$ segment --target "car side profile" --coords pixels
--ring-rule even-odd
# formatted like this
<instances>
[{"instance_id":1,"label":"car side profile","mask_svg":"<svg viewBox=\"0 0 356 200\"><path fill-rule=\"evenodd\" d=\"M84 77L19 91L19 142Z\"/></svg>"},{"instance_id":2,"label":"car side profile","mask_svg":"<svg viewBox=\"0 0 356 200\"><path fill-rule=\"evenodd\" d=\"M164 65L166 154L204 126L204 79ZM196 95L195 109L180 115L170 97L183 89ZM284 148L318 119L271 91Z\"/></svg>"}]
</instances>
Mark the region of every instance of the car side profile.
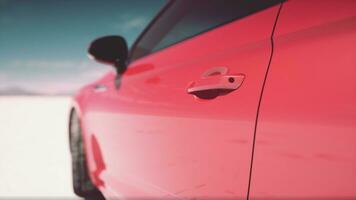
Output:
<instances>
[{"instance_id":1,"label":"car side profile","mask_svg":"<svg viewBox=\"0 0 356 200\"><path fill-rule=\"evenodd\" d=\"M91 43L88 51L91 58L99 62L112 65L114 70L81 89L74 97L70 116L69 133L73 172L73 186L76 194L87 199L183 199L191 200L258 199L356 199L356 1L352 0L287 0L171 0L162 9L141 34L129 50L123 37L114 35L98 38Z\"/></svg>"}]
</instances>

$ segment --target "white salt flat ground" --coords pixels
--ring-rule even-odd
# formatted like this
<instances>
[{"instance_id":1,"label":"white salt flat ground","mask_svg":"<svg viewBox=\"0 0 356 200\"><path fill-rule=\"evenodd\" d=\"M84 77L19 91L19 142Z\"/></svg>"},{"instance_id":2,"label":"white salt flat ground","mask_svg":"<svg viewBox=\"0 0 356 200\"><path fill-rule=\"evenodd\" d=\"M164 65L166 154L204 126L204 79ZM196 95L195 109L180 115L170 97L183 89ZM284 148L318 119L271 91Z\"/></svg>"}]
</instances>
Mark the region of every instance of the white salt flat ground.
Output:
<instances>
[{"instance_id":1,"label":"white salt flat ground","mask_svg":"<svg viewBox=\"0 0 356 200\"><path fill-rule=\"evenodd\" d=\"M70 102L70 98L64 97L0 97L0 199L12 197L17 198L21 197L26 198L68 198L73 199L75 197L72 191L71 180L70 155L68 148L67 123Z\"/></svg>"}]
</instances>

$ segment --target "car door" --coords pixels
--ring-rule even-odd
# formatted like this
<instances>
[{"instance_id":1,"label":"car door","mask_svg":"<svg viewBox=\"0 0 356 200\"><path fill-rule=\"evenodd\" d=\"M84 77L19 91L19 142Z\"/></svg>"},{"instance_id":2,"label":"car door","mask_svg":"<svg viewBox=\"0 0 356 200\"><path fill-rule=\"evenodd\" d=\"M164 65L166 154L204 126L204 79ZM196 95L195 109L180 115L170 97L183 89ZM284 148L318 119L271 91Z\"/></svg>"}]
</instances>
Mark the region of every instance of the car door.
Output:
<instances>
[{"instance_id":1,"label":"car door","mask_svg":"<svg viewBox=\"0 0 356 200\"><path fill-rule=\"evenodd\" d=\"M274 35L274 52L262 100L256 136L255 151L251 187L251 199L356 199L356 56L356 1L348 0L339 1L321 0L312 2L291 0L284 3L281 10Z\"/></svg>"},{"instance_id":2,"label":"car door","mask_svg":"<svg viewBox=\"0 0 356 200\"><path fill-rule=\"evenodd\" d=\"M90 95L84 120L90 136L88 140L97 152L101 152L98 167L92 165L91 169L103 183L100 189L111 196L130 198L161 199L173 198L182 199L189 198L206 199L246 198L248 186L256 116L263 82L272 52L271 36L279 8L278 1L255 0L251 1L201 1L171 1L147 28L132 48L128 69L118 80L119 84L115 85L115 73L111 73L95 86L94 92Z\"/></svg>"}]
</instances>

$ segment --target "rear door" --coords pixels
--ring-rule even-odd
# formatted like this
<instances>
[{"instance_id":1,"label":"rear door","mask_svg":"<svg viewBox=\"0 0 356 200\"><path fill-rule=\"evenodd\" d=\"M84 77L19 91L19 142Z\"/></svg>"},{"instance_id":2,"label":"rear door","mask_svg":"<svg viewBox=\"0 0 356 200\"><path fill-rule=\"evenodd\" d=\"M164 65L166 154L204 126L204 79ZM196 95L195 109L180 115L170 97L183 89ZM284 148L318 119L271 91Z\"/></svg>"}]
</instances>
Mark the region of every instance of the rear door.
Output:
<instances>
[{"instance_id":1,"label":"rear door","mask_svg":"<svg viewBox=\"0 0 356 200\"><path fill-rule=\"evenodd\" d=\"M104 91L100 90L90 96L85 120L95 148L100 148L102 162L100 170L92 169L104 183L102 189L114 195L130 198L160 199L175 198L218 199L235 198L246 198L249 178L251 156L257 108L266 71L272 53L271 36L279 8L278 1L252 1L222 0L210 1L195 0L197 1L171 1L137 41L131 52L131 61L127 71L121 76L119 87L114 87L115 73L109 74L102 83L108 90Z\"/></svg>"},{"instance_id":2,"label":"rear door","mask_svg":"<svg viewBox=\"0 0 356 200\"><path fill-rule=\"evenodd\" d=\"M356 199L356 32L356 1L350 0L337 1L329 0L302 1L291 0L284 3L281 10L274 35L274 52L262 100L257 130L253 170L251 194L252 199Z\"/></svg>"}]
</instances>

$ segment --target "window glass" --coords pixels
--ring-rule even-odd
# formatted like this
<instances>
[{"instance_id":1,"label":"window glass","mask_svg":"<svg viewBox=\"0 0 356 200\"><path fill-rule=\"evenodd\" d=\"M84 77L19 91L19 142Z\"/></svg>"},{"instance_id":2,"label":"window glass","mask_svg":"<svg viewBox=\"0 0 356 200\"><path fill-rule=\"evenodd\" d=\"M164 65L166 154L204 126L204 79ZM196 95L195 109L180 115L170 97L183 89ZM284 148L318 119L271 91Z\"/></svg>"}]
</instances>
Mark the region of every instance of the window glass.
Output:
<instances>
[{"instance_id":1,"label":"window glass","mask_svg":"<svg viewBox=\"0 0 356 200\"><path fill-rule=\"evenodd\" d=\"M177 0L170 2L165 11L151 25L139 40L133 48L131 55L131 60L134 60L159 50L167 47L191 37L212 29L218 26L241 18L263 9L279 3L281 0Z\"/></svg>"}]
</instances>

